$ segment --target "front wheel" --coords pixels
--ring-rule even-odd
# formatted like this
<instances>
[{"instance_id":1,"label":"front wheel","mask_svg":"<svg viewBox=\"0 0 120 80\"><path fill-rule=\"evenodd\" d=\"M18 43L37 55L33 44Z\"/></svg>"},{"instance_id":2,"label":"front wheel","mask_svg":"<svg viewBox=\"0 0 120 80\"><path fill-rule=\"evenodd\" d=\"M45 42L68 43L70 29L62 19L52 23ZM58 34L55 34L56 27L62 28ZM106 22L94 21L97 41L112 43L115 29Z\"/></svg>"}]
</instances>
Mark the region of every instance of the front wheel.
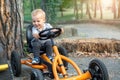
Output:
<instances>
[{"instance_id":1,"label":"front wheel","mask_svg":"<svg viewBox=\"0 0 120 80\"><path fill-rule=\"evenodd\" d=\"M20 77L21 71L21 59L19 55L16 51L13 51L11 54L11 65L14 76L18 77L19 75Z\"/></svg>"},{"instance_id":2,"label":"front wheel","mask_svg":"<svg viewBox=\"0 0 120 80\"><path fill-rule=\"evenodd\" d=\"M92 80L109 80L108 72L106 67L104 63L101 61L97 59L93 59L90 63L89 65L89 69L92 76Z\"/></svg>"},{"instance_id":3,"label":"front wheel","mask_svg":"<svg viewBox=\"0 0 120 80\"><path fill-rule=\"evenodd\" d=\"M41 70L35 69L33 69L31 73L31 79L29 80L44 80L44 78Z\"/></svg>"}]
</instances>

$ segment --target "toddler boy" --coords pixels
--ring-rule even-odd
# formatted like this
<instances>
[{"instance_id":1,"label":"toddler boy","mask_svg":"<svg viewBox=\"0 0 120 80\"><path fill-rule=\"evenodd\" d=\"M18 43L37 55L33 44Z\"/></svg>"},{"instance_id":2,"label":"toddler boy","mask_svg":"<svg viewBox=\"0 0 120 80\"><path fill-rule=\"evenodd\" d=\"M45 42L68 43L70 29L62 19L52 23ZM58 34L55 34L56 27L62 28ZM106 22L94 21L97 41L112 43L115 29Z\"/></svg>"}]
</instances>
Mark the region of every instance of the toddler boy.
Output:
<instances>
[{"instance_id":1,"label":"toddler boy","mask_svg":"<svg viewBox=\"0 0 120 80\"><path fill-rule=\"evenodd\" d=\"M39 37L40 39L39 33L43 30L48 29L53 27L48 23L44 23L46 22L46 17L45 12L41 9L37 9L33 11L32 12L31 14L33 26L32 29L32 34L34 38L33 38L31 42L32 48L33 53L34 57L32 61L32 64L38 64L40 61L40 57L39 59L40 54L40 50L44 50L45 51L47 56L51 59L52 58L51 55L53 53L52 49L52 45L50 39L44 40L40 40Z\"/></svg>"}]
</instances>

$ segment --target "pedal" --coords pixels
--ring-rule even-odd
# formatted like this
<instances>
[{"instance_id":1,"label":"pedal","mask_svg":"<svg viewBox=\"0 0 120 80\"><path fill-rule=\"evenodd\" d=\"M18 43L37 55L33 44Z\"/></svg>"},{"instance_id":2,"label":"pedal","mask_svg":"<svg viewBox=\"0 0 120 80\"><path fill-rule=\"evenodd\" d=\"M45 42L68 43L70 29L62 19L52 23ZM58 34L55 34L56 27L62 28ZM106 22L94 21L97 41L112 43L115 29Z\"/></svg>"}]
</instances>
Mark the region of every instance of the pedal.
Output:
<instances>
[{"instance_id":1,"label":"pedal","mask_svg":"<svg viewBox=\"0 0 120 80\"><path fill-rule=\"evenodd\" d=\"M84 72L82 73L86 73L88 70L89 69L86 69L82 71Z\"/></svg>"}]
</instances>

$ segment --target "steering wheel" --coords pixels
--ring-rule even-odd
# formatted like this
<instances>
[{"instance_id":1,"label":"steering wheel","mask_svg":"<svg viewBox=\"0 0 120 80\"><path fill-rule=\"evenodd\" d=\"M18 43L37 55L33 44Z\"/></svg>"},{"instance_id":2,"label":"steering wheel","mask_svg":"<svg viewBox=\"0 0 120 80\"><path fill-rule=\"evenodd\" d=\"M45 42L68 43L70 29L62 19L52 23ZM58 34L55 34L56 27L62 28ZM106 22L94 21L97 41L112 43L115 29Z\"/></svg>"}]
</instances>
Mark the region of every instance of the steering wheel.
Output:
<instances>
[{"instance_id":1,"label":"steering wheel","mask_svg":"<svg viewBox=\"0 0 120 80\"><path fill-rule=\"evenodd\" d=\"M44 30L39 33L40 38L38 39L43 40L54 38L60 35L61 33L61 28L52 28Z\"/></svg>"}]
</instances>

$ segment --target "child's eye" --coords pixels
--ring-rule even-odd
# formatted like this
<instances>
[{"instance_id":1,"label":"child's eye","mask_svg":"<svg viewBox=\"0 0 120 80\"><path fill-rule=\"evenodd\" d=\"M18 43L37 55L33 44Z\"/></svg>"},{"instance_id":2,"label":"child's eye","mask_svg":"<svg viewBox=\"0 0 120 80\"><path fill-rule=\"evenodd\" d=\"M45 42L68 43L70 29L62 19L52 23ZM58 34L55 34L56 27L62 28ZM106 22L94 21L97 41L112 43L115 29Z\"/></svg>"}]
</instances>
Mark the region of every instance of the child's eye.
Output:
<instances>
[{"instance_id":1,"label":"child's eye","mask_svg":"<svg viewBox=\"0 0 120 80\"><path fill-rule=\"evenodd\" d=\"M41 21L36 21L39 22Z\"/></svg>"},{"instance_id":2,"label":"child's eye","mask_svg":"<svg viewBox=\"0 0 120 80\"><path fill-rule=\"evenodd\" d=\"M34 22L36 21L31 21Z\"/></svg>"}]
</instances>

